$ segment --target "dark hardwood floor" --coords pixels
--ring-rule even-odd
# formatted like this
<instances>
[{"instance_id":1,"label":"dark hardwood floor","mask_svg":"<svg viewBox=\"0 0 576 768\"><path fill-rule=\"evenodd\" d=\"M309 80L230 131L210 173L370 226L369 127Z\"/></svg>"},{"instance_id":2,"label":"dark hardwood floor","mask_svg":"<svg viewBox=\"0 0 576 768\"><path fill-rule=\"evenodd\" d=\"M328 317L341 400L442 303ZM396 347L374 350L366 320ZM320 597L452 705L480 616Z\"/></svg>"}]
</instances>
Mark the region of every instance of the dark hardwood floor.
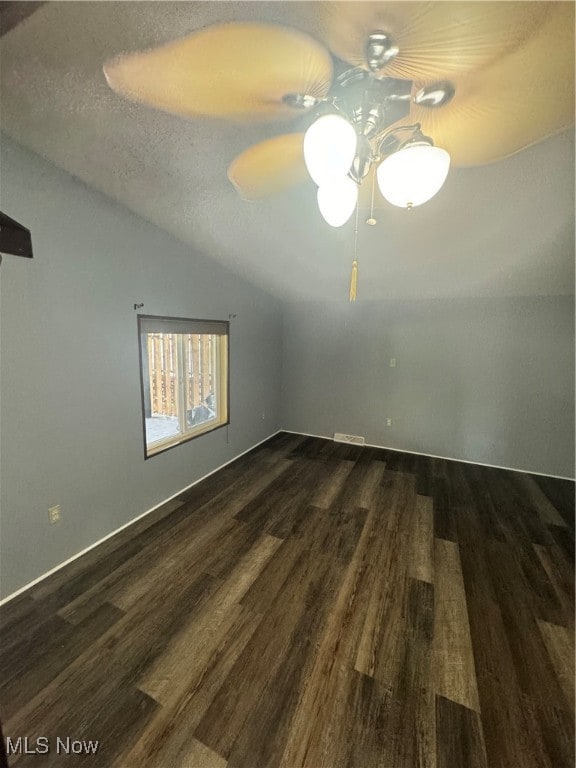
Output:
<instances>
[{"instance_id":1,"label":"dark hardwood floor","mask_svg":"<svg viewBox=\"0 0 576 768\"><path fill-rule=\"evenodd\" d=\"M299 768L572 768L574 761L574 486L571 482L286 434L279 435L0 608L0 710L6 738L28 737L28 751L50 739L47 754L12 754L9 766L97 766L101 768ZM66 754L66 739L99 741L97 754Z\"/></svg>"}]
</instances>

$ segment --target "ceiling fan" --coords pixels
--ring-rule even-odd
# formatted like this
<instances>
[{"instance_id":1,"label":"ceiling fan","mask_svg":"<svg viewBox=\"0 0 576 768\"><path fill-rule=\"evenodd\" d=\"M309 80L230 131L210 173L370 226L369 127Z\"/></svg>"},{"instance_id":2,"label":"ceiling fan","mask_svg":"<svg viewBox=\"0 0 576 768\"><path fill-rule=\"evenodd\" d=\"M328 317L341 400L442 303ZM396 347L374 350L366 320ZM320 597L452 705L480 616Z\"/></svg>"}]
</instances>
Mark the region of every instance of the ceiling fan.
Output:
<instances>
[{"instance_id":1,"label":"ceiling fan","mask_svg":"<svg viewBox=\"0 0 576 768\"><path fill-rule=\"evenodd\" d=\"M457 166L481 165L501 159L571 125L574 117L574 3L566 2L403 2L344 2L315 4L315 21L306 32L274 24L230 23L210 26L151 50L120 55L103 65L110 87L125 97L186 118L209 117L240 121L300 120L299 132L284 133L248 148L232 161L227 174L242 197L252 201L311 178L317 182L319 207L327 221L337 227L346 221L357 205L358 190L374 188L374 175L384 197L394 204L409 208L430 198L443 184L450 161Z\"/></svg>"}]
</instances>

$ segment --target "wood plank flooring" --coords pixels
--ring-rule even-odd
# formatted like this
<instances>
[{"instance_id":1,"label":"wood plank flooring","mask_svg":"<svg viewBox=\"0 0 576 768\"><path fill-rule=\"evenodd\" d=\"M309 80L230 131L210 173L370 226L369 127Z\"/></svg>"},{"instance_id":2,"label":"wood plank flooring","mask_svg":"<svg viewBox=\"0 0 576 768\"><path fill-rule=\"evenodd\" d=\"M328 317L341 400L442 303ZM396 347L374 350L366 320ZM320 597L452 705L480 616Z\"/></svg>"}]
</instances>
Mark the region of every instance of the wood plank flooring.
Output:
<instances>
[{"instance_id":1,"label":"wood plank flooring","mask_svg":"<svg viewBox=\"0 0 576 768\"><path fill-rule=\"evenodd\" d=\"M0 709L5 737L29 739L7 758L10 766L92 766L113 768L573 768L574 757L574 484L570 482L282 433L0 608ZM49 738L48 754L33 754L41 736ZM86 754L80 741L98 741L97 754ZM76 741L77 754L63 752L67 736Z\"/></svg>"}]
</instances>

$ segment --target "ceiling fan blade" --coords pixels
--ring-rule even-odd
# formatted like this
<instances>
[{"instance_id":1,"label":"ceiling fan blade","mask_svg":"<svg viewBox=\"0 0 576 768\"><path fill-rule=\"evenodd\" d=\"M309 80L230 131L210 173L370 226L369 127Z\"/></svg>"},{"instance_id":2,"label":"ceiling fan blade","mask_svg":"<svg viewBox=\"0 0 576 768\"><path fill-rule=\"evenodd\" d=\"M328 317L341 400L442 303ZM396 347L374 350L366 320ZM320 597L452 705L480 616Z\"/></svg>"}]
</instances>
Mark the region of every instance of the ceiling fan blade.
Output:
<instances>
[{"instance_id":1,"label":"ceiling fan blade","mask_svg":"<svg viewBox=\"0 0 576 768\"><path fill-rule=\"evenodd\" d=\"M247 149L235 158L228 169L228 177L239 193L245 200L256 200L281 191L293 185L304 182L310 178L306 168L303 152L304 133L294 133L281 135L259 143Z\"/></svg>"},{"instance_id":2,"label":"ceiling fan blade","mask_svg":"<svg viewBox=\"0 0 576 768\"><path fill-rule=\"evenodd\" d=\"M420 122L424 133L432 137L436 145L447 149L451 155L453 164L466 166L486 164L503 158L573 125L574 119L574 3L551 3L555 10L537 33L518 48L485 70L454 81L456 92L452 102L436 109L413 104L408 122Z\"/></svg>"},{"instance_id":3,"label":"ceiling fan blade","mask_svg":"<svg viewBox=\"0 0 576 768\"><path fill-rule=\"evenodd\" d=\"M283 102L283 97L288 94L305 94L322 99L328 92L332 79L332 60L328 51L312 37L296 30L274 25L243 23L231 23L206 28L181 39L148 51L119 56L103 65L108 84L118 93L131 99L180 116L190 117L207 116L236 119L286 119L302 113L302 107L296 108Z\"/></svg>"},{"instance_id":4,"label":"ceiling fan blade","mask_svg":"<svg viewBox=\"0 0 576 768\"><path fill-rule=\"evenodd\" d=\"M356 66L366 66L365 46L369 35L375 32L388 33L399 48L398 54L380 71L383 76L417 79L441 79L477 69L489 63L507 51L512 50L536 31L556 3L543 2L409 2L377 2L325 3L317 35L338 56Z\"/></svg>"}]
</instances>

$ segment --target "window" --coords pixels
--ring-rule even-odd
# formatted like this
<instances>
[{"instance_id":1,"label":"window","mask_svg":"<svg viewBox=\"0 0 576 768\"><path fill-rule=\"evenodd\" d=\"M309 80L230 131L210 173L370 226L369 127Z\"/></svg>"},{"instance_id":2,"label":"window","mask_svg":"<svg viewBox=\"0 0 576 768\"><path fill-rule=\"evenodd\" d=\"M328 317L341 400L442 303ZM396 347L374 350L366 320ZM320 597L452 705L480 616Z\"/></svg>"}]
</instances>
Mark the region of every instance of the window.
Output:
<instances>
[{"instance_id":1,"label":"window","mask_svg":"<svg viewBox=\"0 0 576 768\"><path fill-rule=\"evenodd\" d=\"M228 386L228 348L229 322L194 320L138 315L143 416L146 458L229 423Z\"/></svg>"}]
</instances>

